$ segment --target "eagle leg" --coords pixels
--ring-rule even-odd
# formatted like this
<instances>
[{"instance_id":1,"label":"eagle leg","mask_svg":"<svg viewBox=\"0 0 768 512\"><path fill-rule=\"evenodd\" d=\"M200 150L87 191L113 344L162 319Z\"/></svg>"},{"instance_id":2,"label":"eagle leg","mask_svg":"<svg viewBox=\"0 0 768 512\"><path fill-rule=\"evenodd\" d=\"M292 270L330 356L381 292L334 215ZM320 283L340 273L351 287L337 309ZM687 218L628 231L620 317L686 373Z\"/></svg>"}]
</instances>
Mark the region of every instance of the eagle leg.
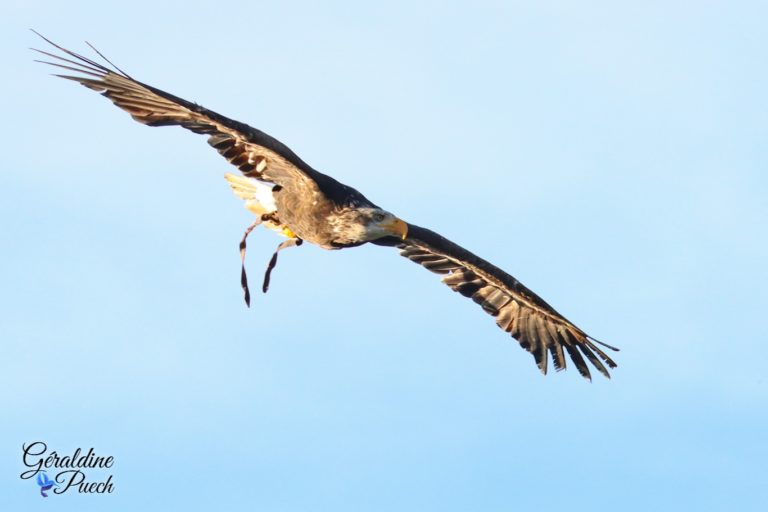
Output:
<instances>
[{"instance_id":1,"label":"eagle leg","mask_svg":"<svg viewBox=\"0 0 768 512\"><path fill-rule=\"evenodd\" d=\"M253 230L255 228L262 223L262 218L257 218L245 231L242 239L239 245L241 260L241 285L244 291L244 298L247 306L250 307L250 294L245 267L246 239Z\"/></svg>"},{"instance_id":2,"label":"eagle leg","mask_svg":"<svg viewBox=\"0 0 768 512\"><path fill-rule=\"evenodd\" d=\"M271 272L275 268L277 261L279 251L289 247L298 246L302 245L303 241L301 238L289 238L279 244L269 262L265 273L263 285L263 293L267 293L269 287Z\"/></svg>"}]
</instances>

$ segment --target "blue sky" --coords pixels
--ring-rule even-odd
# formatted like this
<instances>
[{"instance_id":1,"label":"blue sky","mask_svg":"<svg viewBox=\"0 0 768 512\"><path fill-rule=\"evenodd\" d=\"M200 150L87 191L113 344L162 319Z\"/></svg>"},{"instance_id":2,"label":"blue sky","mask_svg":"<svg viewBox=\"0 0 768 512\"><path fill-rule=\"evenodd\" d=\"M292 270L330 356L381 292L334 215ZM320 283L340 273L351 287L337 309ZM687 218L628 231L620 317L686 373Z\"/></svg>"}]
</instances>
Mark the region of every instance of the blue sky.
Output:
<instances>
[{"instance_id":1,"label":"blue sky","mask_svg":"<svg viewBox=\"0 0 768 512\"><path fill-rule=\"evenodd\" d=\"M6 70L0 193L2 224L0 383L0 499L4 510L162 510L172 508L277 511L332 510L765 510L768 391L765 372L768 201L766 8L759 2L496 2L276 3L138 2L118 7L107 2L4 2L0 10L0 46ZM306 246L283 253L269 295L256 294L250 311L241 300L237 244L250 219L221 176L232 169L199 137L179 129L143 127L91 91L50 77L27 48L42 45L30 27L79 52L88 39L125 70L143 81L260 128L283 140L311 165L353 186L408 221L430 227L509 271L593 336L621 347L613 380L582 381L574 370L542 377L530 356L469 301L450 292L436 277L379 246L331 252ZM31 481L22 481L21 445L39 439L62 454L82 446L113 457L116 492L106 497L71 493L42 500ZM248 264L255 282L279 239L260 230L250 238Z\"/></svg>"}]
</instances>

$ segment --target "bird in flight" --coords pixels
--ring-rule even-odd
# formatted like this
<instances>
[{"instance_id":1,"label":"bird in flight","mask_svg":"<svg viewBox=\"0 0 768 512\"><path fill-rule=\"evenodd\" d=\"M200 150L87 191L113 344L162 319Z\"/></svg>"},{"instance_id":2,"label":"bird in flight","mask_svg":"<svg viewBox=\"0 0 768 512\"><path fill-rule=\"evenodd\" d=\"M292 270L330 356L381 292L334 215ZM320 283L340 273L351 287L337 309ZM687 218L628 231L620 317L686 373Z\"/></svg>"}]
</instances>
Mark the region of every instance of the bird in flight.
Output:
<instances>
[{"instance_id":1,"label":"bird in flight","mask_svg":"<svg viewBox=\"0 0 768 512\"><path fill-rule=\"evenodd\" d=\"M442 282L465 297L470 298L495 319L498 326L513 336L523 348L532 354L539 369L546 375L550 357L555 370L566 369L566 352L581 375L591 380L590 370L585 358L603 375L611 378L606 367L615 368L616 364L597 344L612 350L619 350L589 336L516 279L497 267L431 230L408 223L374 204L358 191L312 168L285 145L262 131L138 81L115 66L91 45L104 64L66 49L35 32L54 48L50 51L34 50L55 61L40 61L76 74L56 74L102 94L137 121L149 126L180 126L195 133L207 135L209 144L240 171L240 175L227 173L225 177L236 195L245 201L246 208L255 214L256 219L246 231L240 244L241 256L244 260L247 235L260 224L284 236L267 267L262 288L265 293L280 250L306 242L331 250L355 247L367 243L397 248L401 255L433 272L442 276ZM241 278L247 304L251 300L244 265Z\"/></svg>"}]
</instances>

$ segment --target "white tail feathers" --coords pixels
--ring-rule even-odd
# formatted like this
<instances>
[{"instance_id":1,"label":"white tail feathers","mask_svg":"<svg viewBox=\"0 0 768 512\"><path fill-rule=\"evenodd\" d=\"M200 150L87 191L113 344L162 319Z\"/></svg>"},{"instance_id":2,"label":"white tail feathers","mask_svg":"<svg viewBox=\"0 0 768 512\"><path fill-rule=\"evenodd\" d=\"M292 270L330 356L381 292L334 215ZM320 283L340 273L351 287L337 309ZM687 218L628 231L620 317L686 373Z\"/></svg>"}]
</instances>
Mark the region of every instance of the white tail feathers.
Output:
<instances>
[{"instance_id":1,"label":"white tail feathers","mask_svg":"<svg viewBox=\"0 0 768 512\"><path fill-rule=\"evenodd\" d=\"M230 173L226 173L224 176L236 196L244 200L246 208L257 216L275 212L277 209L272 192L273 186L255 179Z\"/></svg>"}]
</instances>

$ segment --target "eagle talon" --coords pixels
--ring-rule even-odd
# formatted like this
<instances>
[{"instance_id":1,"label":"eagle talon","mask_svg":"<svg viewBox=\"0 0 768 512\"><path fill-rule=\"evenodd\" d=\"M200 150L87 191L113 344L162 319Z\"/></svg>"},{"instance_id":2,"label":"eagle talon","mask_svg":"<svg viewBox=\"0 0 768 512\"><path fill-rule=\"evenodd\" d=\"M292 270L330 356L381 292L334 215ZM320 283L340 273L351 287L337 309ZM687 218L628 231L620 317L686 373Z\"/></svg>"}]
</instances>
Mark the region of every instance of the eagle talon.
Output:
<instances>
[{"instance_id":1,"label":"eagle talon","mask_svg":"<svg viewBox=\"0 0 768 512\"><path fill-rule=\"evenodd\" d=\"M262 222L266 222L270 221L278 225L280 224L280 221L278 220L276 212L269 212L271 213L266 213L261 215L261 220Z\"/></svg>"}]
</instances>

